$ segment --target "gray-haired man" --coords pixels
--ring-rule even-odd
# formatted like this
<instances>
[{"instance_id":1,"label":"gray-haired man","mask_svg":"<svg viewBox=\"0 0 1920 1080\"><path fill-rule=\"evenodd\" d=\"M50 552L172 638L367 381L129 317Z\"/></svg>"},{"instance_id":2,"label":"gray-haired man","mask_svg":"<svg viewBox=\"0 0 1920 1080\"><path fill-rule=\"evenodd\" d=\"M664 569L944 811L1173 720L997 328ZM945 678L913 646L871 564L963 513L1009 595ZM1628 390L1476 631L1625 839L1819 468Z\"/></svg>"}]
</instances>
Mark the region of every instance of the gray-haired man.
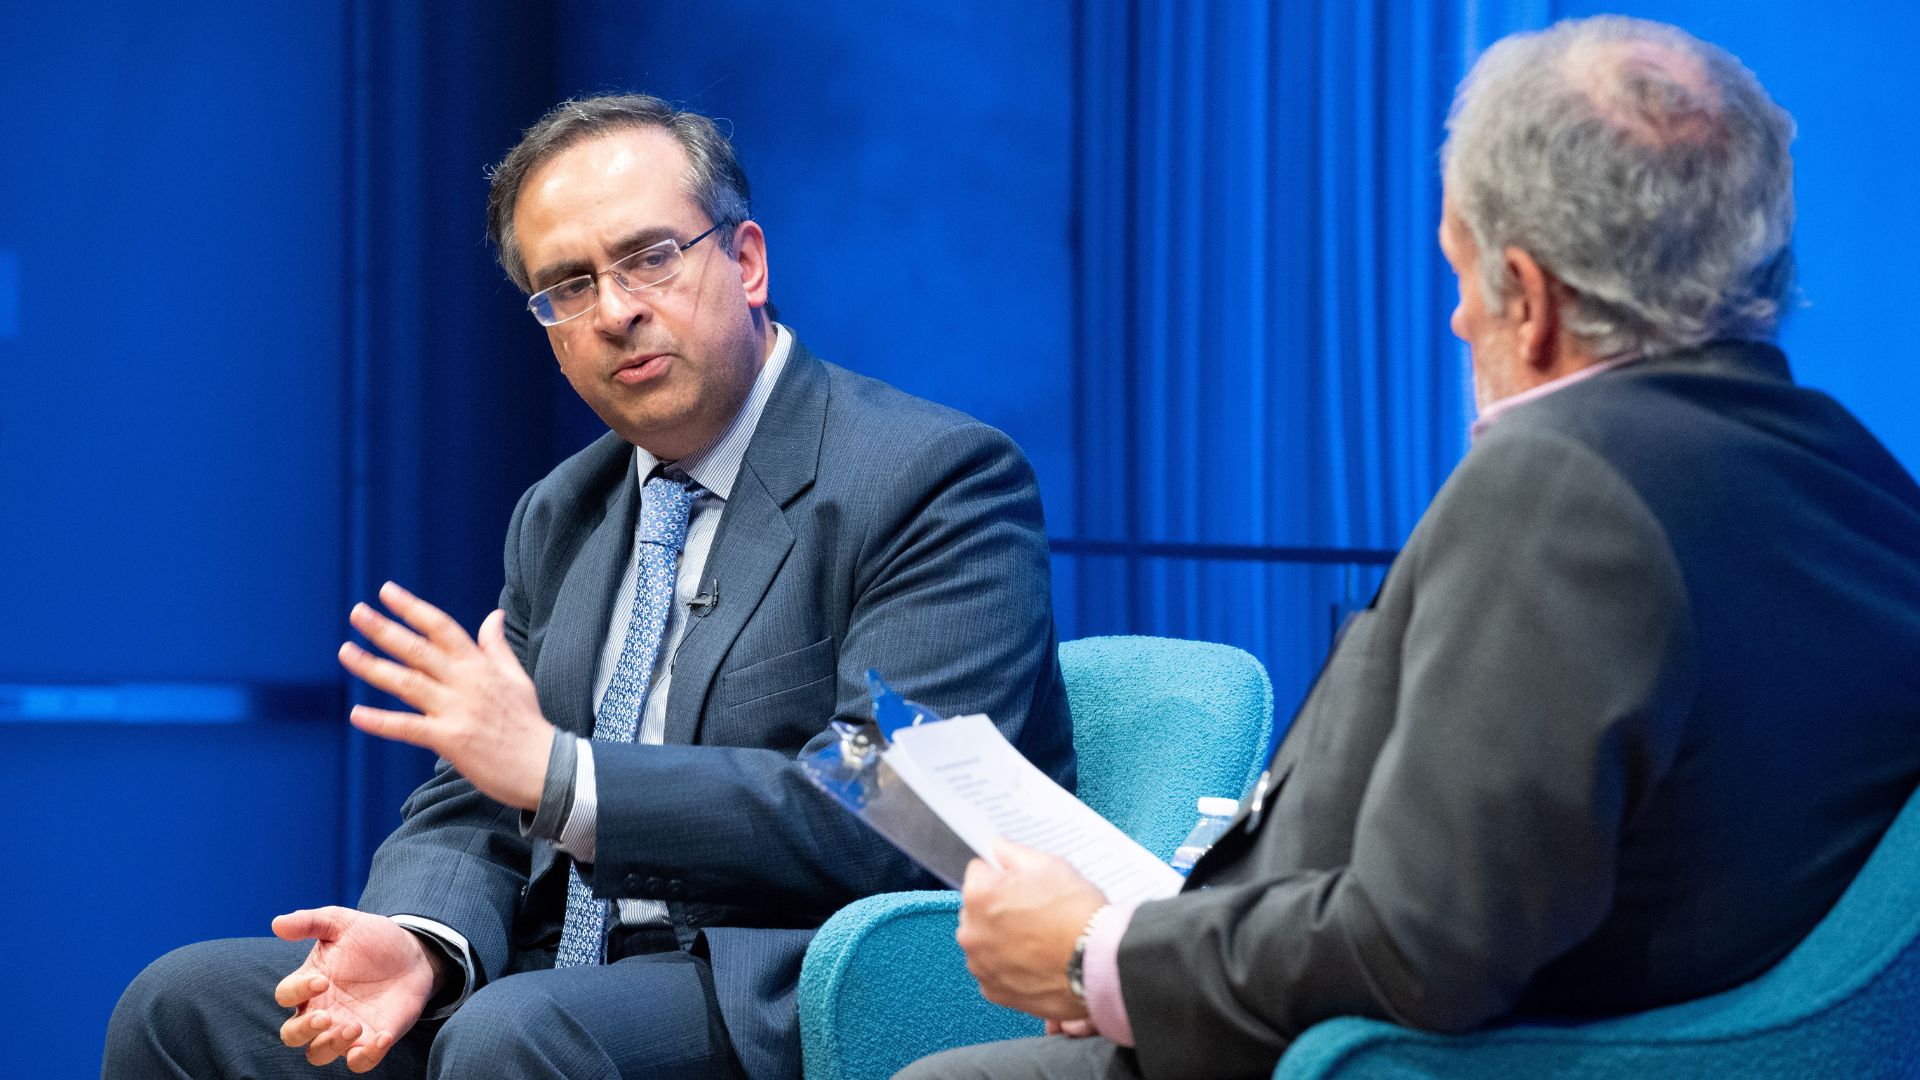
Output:
<instances>
[{"instance_id":1,"label":"gray-haired man","mask_svg":"<svg viewBox=\"0 0 1920 1080\"><path fill-rule=\"evenodd\" d=\"M296 912L274 920L275 938L212 942L175 951L151 966L124 995L108 1031L108 1077L301 1076L324 1070L435 1077L793 1077L800 1071L794 984L812 929L851 898L933 883L907 859L809 786L793 762L834 739L829 721L866 714L864 669L877 666L900 691L945 713L984 711L1044 770L1071 783L1071 741L1050 613L1047 550L1034 476L1014 444L990 427L817 360L768 313L768 247L731 148L709 120L636 95L564 103L535 125L495 172L489 218L504 267L524 289L566 378L612 430L526 492L509 526L502 602L473 638L434 607L390 583L380 597L396 619L359 604L350 621L392 660L348 643L341 663L416 711L354 710L357 727L436 750L444 760L376 856L360 906Z\"/></svg>"},{"instance_id":2,"label":"gray-haired man","mask_svg":"<svg viewBox=\"0 0 1920 1080\"><path fill-rule=\"evenodd\" d=\"M909 1077L1264 1077L1300 1031L1333 1015L1365 1015L1436 1030L1468 1029L1516 1013L1565 1017L1617 1014L1707 994L1755 977L1789 950L1836 900L1920 778L1913 723L1920 671L1920 489L1875 440L1829 397L1796 387L1771 340L1791 291L1791 122L1733 57L1668 26L1603 17L1500 41L1461 86L1449 125L1440 243L1460 282L1452 329L1470 345L1480 414L1473 447L1417 526L1371 607L1354 618L1232 831L1196 866L1182 896L1118 909L1059 861L1020 850L968 872L959 936L987 997L1043 1017L1067 1035L951 1051L906 1070Z\"/></svg>"}]
</instances>

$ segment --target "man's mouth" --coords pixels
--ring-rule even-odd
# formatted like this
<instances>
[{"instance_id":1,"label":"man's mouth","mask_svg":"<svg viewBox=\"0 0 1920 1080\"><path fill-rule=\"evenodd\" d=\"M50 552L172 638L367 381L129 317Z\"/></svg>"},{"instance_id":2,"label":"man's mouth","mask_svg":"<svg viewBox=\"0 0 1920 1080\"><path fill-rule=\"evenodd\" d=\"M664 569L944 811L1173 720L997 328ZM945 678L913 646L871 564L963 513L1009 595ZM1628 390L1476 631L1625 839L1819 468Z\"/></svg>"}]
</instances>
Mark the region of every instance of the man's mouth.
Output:
<instances>
[{"instance_id":1,"label":"man's mouth","mask_svg":"<svg viewBox=\"0 0 1920 1080\"><path fill-rule=\"evenodd\" d=\"M670 354L656 353L641 355L625 362L612 374L617 381L627 385L637 385L658 377L666 371L670 361Z\"/></svg>"}]
</instances>

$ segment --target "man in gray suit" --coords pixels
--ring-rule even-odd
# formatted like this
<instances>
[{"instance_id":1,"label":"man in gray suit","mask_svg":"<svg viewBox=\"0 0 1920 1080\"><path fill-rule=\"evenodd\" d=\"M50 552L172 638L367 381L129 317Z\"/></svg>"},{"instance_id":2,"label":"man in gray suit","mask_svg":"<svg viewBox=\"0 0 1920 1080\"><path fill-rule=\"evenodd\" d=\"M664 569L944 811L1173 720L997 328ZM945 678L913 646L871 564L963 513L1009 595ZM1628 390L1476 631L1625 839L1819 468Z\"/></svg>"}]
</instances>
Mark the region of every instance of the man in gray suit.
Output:
<instances>
[{"instance_id":1,"label":"man in gray suit","mask_svg":"<svg viewBox=\"0 0 1920 1080\"><path fill-rule=\"evenodd\" d=\"M1782 958L1834 903L1920 779L1920 488L1877 442L1831 398L1796 386L1772 338L1791 291L1791 122L1734 57L1667 26L1605 17L1503 40L1478 61L1450 116L1440 243L1460 283L1452 329L1470 345L1480 414L1472 447L1413 532L1372 605L1349 623L1284 742L1227 834L1198 864L1181 896L1118 909L1061 862L1019 849L968 871L959 938L988 998L1043 1017L1066 1035L950 1051L907 1069L908 1077L1265 1077L1300 1031L1343 1013L1455 1031L1516 1015L1581 1017L1617 1014L1710 994L1754 977Z\"/></svg>"},{"instance_id":2,"label":"man in gray suit","mask_svg":"<svg viewBox=\"0 0 1920 1080\"><path fill-rule=\"evenodd\" d=\"M378 850L359 909L329 907L280 916L273 938L202 943L162 957L127 990L111 1022L107 1076L291 1076L371 1070L385 1076L798 1076L794 983L812 930L842 904L868 893L935 884L864 825L812 789L794 761L836 741L829 722L866 713L865 669L878 667L903 694L945 713L984 711L1042 769L1071 784L1071 739L1050 611L1047 551L1034 476L1019 451L999 431L818 360L769 315L767 247L732 149L710 121L643 96L568 101L537 123L494 172L489 222L505 269L526 290L566 378L612 430L527 491L511 519L501 604L475 636L393 583L380 590L390 616L362 603L350 620L386 657L348 643L341 663L415 711L355 708L357 727L435 750L443 762L404 807L404 823Z\"/></svg>"}]
</instances>

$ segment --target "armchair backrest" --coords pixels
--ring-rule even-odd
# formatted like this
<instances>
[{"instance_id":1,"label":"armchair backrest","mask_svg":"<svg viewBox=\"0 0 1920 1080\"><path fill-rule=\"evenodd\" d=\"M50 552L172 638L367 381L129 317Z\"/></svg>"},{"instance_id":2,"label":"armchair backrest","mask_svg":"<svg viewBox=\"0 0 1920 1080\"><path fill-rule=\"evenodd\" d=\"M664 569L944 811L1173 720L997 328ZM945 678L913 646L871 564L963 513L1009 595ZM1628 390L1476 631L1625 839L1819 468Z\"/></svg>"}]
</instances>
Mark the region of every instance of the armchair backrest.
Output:
<instances>
[{"instance_id":1,"label":"armchair backrest","mask_svg":"<svg viewBox=\"0 0 1920 1080\"><path fill-rule=\"evenodd\" d=\"M1162 859L1168 858L1196 821L1196 800L1205 796L1241 797L1257 777L1273 726L1273 691L1263 666L1249 653L1227 645L1156 637L1122 636L1081 639L1061 644L1060 657L1072 713L1080 798Z\"/></svg>"}]
</instances>

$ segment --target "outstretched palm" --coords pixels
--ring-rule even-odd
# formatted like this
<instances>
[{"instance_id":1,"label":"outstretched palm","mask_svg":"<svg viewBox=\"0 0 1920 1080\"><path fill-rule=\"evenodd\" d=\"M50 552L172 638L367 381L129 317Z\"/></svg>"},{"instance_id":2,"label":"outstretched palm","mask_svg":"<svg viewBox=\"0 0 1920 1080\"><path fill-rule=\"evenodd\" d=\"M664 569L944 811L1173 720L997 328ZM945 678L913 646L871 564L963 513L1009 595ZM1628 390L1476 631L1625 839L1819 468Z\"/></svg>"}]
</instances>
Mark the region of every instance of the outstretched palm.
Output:
<instances>
[{"instance_id":1,"label":"outstretched palm","mask_svg":"<svg viewBox=\"0 0 1920 1080\"><path fill-rule=\"evenodd\" d=\"M337 906L284 914L273 921L274 934L289 941L314 939L314 946L302 966L279 983L275 1000L298 1011L281 1029L283 1041L291 1047L306 1046L308 1061L321 1066L344 1054L355 1071L371 1069L416 1022L433 991L434 967L416 936L390 919Z\"/></svg>"}]
</instances>

